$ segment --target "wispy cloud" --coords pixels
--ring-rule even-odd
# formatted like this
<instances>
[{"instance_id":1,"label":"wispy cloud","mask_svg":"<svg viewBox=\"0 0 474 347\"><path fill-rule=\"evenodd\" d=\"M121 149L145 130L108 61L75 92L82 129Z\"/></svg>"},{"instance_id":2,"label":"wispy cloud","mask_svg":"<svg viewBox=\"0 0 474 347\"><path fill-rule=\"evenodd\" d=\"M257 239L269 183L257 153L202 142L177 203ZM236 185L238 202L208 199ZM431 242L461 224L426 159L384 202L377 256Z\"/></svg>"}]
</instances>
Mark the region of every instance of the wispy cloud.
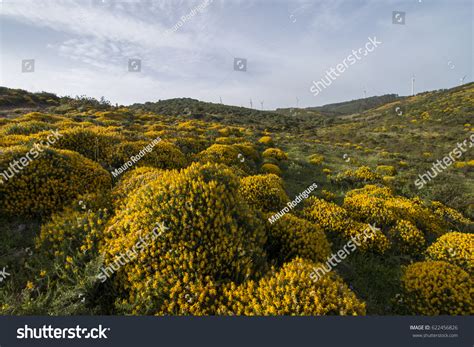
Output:
<instances>
[{"instance_id":1,"label":"wispy cloud","mask_svg":"<svg viewBox=\"0 0 474 347\"><path fill-rule=\"evenodd\" d=\"M104 96L115 102L125 103L176 97L192 97L216 102L221 96L226 103L247 105L249 98L264 100L268 108L292 106L297 96L301 105L314 105L360 97L364 88L371 94L389 92L408 94L409 75L416 72L419 90L454 86L462 75L468 75L465 82L472 78L472 60L471 3L440 1L433 3L410 1L312 1L269 2L249 0L215 0L171 34L164 34L185 15L205 1L113 0L3 0L0 14L2 21L2 84L7 86L47 90L64 94L86 94L97 97ZM384 47L336 81L322 96L315 99L307 88L311 81L373 35L384 41ZM37 60L35 74L22 74L19 68L22 59L33 58ZM407 24L395 26L390 22L393 9L407 11ZM248 72L233 71L234 56L248 59ZM128 73L127 64L129 58L142 59L142 72ZM446 69L447 60L454 62L456 69Z\"/></svg>"}]
</instances>

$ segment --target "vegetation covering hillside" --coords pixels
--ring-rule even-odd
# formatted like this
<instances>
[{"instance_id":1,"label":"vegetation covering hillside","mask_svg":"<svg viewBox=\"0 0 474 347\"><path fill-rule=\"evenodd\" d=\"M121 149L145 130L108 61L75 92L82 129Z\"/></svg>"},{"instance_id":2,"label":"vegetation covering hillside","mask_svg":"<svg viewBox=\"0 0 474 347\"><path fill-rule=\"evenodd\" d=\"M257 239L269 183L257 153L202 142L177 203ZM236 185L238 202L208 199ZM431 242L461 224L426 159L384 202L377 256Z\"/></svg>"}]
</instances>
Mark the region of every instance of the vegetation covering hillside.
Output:
<instances>
[{"instance_id":1,"label":"vegetation covering hillside","mask_svg":"<svg viewBox=\"0 0 474 347\"><path fill-rule=\"evenodd\" d=\"M258 127L262 128L269 127L277 129L294 126L297 126L297 121L292 118L282 114L270 111L261 111L254 109L204 102L188 98L180 98L160 101L156 102L149 102L142 104L135 104L131 106L131 110L149 111L159 114L177 116L187 116L193 119L198 119L208 121L214 121L223 124L242 125L250 127Z\"/></svg>"},{"instance_id":2,"label":"vegetation covering hillside","mask_svg":"<svg viewBox=\"0 0 474 347\"><path fill-rule=\"evenodd\" d=\"M473 279L474 250L474 148L469 150L419 190L414 181L437 161L474 133L474 83L455 88L419 94L412 97L386 96L363 103L353 102L306 110L265 112L186 99L177 99L124 107L85 97L72 98L1 88L0 100L0 268L9 273L0 282L0 314L96 315L113 314L154 315L362 315L367 314L474 315ZM330 266L328 259L346 249L345 259ZM47 145L50 134L57 133L57 141ZM347 251L348 243L363 240ZM315 269L331 267L323 275ZM373 236L364 237L369 229Z\"/></svg>"},{"instance_id":3,"label":"vegetation covering hillside","mask_svg":"<svg viewBox=\"0 0 474 347\"><path fill-rule=\"evenodd\" d=\"M398 95L392 94L389 94L381 96L375 96L362 99L353 100L339 103L329 104L323 106L317 107L310 107L297 110L303 112L309 112L314 111L322 113L326 116L348 115L351 114L360 113L367 110L401 99ZM291 112L295 110L292 109L278 109L275 111L285 113L289 111Z\"/></svg>"}]
</instances>

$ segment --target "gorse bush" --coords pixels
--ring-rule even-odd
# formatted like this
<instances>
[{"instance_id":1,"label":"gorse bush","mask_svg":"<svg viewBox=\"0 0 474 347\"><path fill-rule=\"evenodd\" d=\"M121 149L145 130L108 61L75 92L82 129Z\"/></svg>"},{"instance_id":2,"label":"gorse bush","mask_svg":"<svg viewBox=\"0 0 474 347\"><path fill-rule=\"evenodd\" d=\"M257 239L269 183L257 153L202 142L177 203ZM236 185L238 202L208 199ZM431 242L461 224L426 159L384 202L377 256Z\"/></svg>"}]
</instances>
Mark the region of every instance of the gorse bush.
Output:
<instances>
[{"instance_id":1,"label":"gorse bush","mask_svg":"<svg viewBox=\"0 0 474 347\"><path fill-rule=\"evenodd\" d=\"M404 254L409 254L415 256L420 254L425 248L426 242L423 232L422 232L414 225L411 222L402 220L397 221L395 226L389 229L389 234L392 240L394 245Z\"/></svg>"},{"instance_id":2,"label":"gorse bush","mask_svg":"<svg viewBox=\"0 0 474 347\"><path fill-rule=\"evenodd\" d=\"M388 165L379 165L378 167L377 165L375 172L380 175L385 176L393 176L396 174L396 170L395 167Z\"/></svg>"},{"instance_id":3,"label":"gorse bush","mask_svg":"<svg viewBox=\"0 0 474 347\"><path fill-rule=\"evenodd\" d=\"M310 163L316 165L320 165L324 162L324 158L325 159L323 155L315 154L313 155L312 155L308 158Z\"/></svg>"},{"instance_id":4,"label":"gorse bush","mask_svg":"<svg viewBox=\"0 0 474 347\"><path fill-rule=\"evenodd\" d=\"M276 260L277 264L280 265L296 257L300 257L309 260L317 262L324 262L331 254L330 244L327 240L323 231L314 224L288 213L268 227L268 238L267 252L269 257ZM271 217L271 213L266 216Z\"/></svg>"},{"instance_id":5,"label":"gorse bush","mask_svg":"<svg viewBox=\"0 0 474 347\"><path fill-rule=\"evenodd\" d=\"M50 220L42 225L40 234L36 241L36 247L43 255L47 255L51 258L56 260L63 259L67 270L72 258L89 259L91 254L97 252L98 241L101 239L104 227L110 217L110 213L106 206L108 205L107 199L104 195L100 196L93 194L81 197L74 201L72 205L59 212L52 215Z\"/></svg>"},{"instance_id":6,"label":"gorse bush","mask_svg":"<svg viewBox=\"0 0 474 347\"><path fill-rule=\"evenodd\" d=\"M368 224L358 222L352 219L347 211L343 208L334 203L313 197L306 200L306 206L303 212L303 216L307 219L317 224L326 232L347 241L354 239L360 241L359 248L363 251L373 251L379 253L384 253L390 247L390 243L386 236L379 230L372 230ZM372 235L369 239L364 235ZM370 229L373 231L369 233Z\"/></svg>"},{"instance_id":7,"label":"gorse bush","mask_svg":"<svg viewBox=\"0 0 474 347\"><path fill-rule=\"evenodd\" d=\"M448 207L442 203L438 201L431 202L430 208L437 217L443 222L444 222L445 228L464 229L465 227L474 224L469 219L464 217L461 213L452 208Z\"/></svg>"},{"instance_id":8,"label":"gorse bush","mask_svg":"<svg viewBox=\"0 0 474 347\"><path fill-rule=\"evenodd\" d=\"M275 174L266 174L264 175L258 175L245 177L241 179L239 192L246 202L251 206L258 209L262 209L264 211L278 211L282 209L289 200L289 199L283 187L283 180Z\"/></svg>"},{"instance_id":9,"label":"gorse bush","mask_svg":"<svg viewBox=\"0 0 474 347\"><path fill-rule=\"evenodd\" d=\"M347 170L343 172L336 175L332 180L337 183L343 183L351 185L357 185L381 181L381 176L368 167L366 166L362 166L354 170Z\"/></svg>"},{"instance_id":10,"label":"gorse bush","mask_svg":"<svg viewBox=\"0 0 474 347\"><path fill-rule=\"evenodd\" d=\"M89 129L85 128L75 128L67 130L61 132L62 136L60 141L56 142L53 146L57 148L75 151L87 158L95 161L106 167L110 166L110 158L115 151L114 148L124 139L119 136L106 134L101 128L93 128Z\"/></svg>"},{"instance_id":11,"label":"gorse bush","mask_svg":"<svg viewBox=\"0 0 474 347\"><path fill-rule=\"evenodd\" d=\"M262 137L257 141L260 143L267 146L273 146L273 141L272 137L268 136L264 136Z\"/></svg>"},{"instance_id":12,"label":"gorse bush","mask_svg":"<svg viewBox=\"0 0 474 347\"><path fill-rule=\"evenodd\" d=\"M410 222L419 229L426 235L439 235L448 231L448 224L438 215L432 212L421 200L416 198L410 199L400 196L393 195L392 191L386 187L380 187L373 185L368 185L363 188L350 191L346 195L343 206L350 212L353 217L366 222L386 227L394 226L398 220L405 220Z\"/></svg>"},{"instance_id":13,"label":"gorse bush","mask_svg":"<svg viewBox=\"0 0 474 347\"><path fill-rule=\"evenodd\" d=\"M94 193L111 189L111 175L99 166L100 165L72 151L45 148L42 153L19 172L3 184L0 184L0 201L6 213L20 215L46 215L61 209L80 194ZM1 157L0 171L5 171L10 162L25 156L29 149L25 147L13 147Z\"/></svg>"},{"instance_id":14,"label":"gorse bush","mask_svg":"<svg viewBox=\"0 0 474 347\"><path fill-rule=\"evenodd\" d=\"M158 222L162 222L168 229L142 251L133 262L128 263L117 271L116 282L118 287L125 292L126 300L132 313L161 313L163 301L170 298L172 288L176 286L178 280L184 281L187 276L192 283L211 281L232 281L239 282L256 275L265 268L265 255L263 249L265 241L265 232L262 222L248 207L237 193L239 182L227 167L214 164L194 164L181 171L169 171L140 189L136 190L126 201L124 209L118 212L108 225L105 234L102 250L106 256L106 264L112 263L117 255L131 249L143 236L149 234Z\"/></svg>"},{"instance_id":15,"label":"gorse bush","mask_svg":"<svg viewBox=\"0 0 474 347\"><path fill-rule=\"evenodd\" d=\"M400 301L400 305L411 314L420 315L470 315L474 314L474 309L473 290L474 284L471 276L466 272L457 266L441 261L426 261L412 264L407 267L402 277L402 283L403 293Z\"/></svg>"},{"instance_id":16,"label":"gorse bush","mask_svg":"<svg viewBox=\"0 0 474 347\"><path fill-rule=\"evenodd\" d=\"M265 158L276 159L274 160L280 161L287 160L288 158L285 152L280 149L276 148L268 148L263 152L262 156Z\"/></svg>"},{"instance_id":17,"label":"gorse bush","mask_svg":"<svg viewBox=\"0 0 474 347\"><path fill-rule=\"evenodd\" d=\"M266 163L262 165L261 170L263 173L270 174L274 174L278 176L280 176L282 175L282 171L281 170L277 165L268 163Z\"/></svg>"},{"instance_id":18,"label":"gorse bush","mask_svg":"<svg viewBox=\"0 0 474 347\"><path fill-rule=\"evenodd\" d=\"M309 274L317 264L297 258L289 263L284 264L282 268L269 274L257 282L251 280L239 286L232 285L230 288L226 288L224 296L227 300L227 309L234 314L241 315L349 315L365 315L365 306L338 276L332 272L327 274L314 283Z\"/></svg>"},{"instance_id":19,"label":"gorse bush","mask_svg":"<svg viewBox=\"0 0 474 347\"><path fill-rule=\"evenodd\" d=\"M242 155L237 148L231 145L214 144L205 150L198 154L198 159L200 162L207 163L207 162L224 164L230 167L235 167L242 170L246 172L250 171L248 164L248 162L240 160Z\"/></svg>"},{"instance_id":20,"label":"gorse bush","mask_svg":"<svg viewBox=\"0 0 474 347\"><path fill-rule=\"evenodd\" d=\"M427 258L433 260L441 260L459 266L471 274L474 274L474 235L465 233L455 232L450 232L441 236L431 245L429 247L426 252Z\"/></svg>"},{"instance_id":21,"label":"gorse bush","mask_svg":"<svg viewBox=\"0 0 474 347\"><path fill-rule=\"evenodd\" d=\"M162 175L163 171L155 168L143 166L129 171L124 174L119 181L115 186L112 191L112 197L115 205L118 206L125 204L127 197L137 189L147 184L147 183L157 179Z\"/></svg>"},{"instance_id":22,"label":"gorse bush","mask_svg":"<svg viewBox=\"0 0 474 347\"><path fill-rule=\"evenodd\" d=\"M114 168L119 168L131 159L132 156L137 156L141 150L144 155L136 163L132 164L137 167L142 166L148 166L163 169L174 169L181 168L186 166L187 161L184 155L175 145L158 139L158 142L152 146L152 142L146 141L123 142L113 148L115 150L108 155L108 164ZM149 148L151 150L146 150L145 148Z\"/></svg>"},{"instance_id":23,"label":"gorse bush","mask_svg":"<svg viewBox=\"0 0 474 347\"><path fill-rule=\"evenodd\" d=\"M37 133L43 131L51 130L57 128L51 124L45 122L39 121L29 121L27 122L15 123L7 125L2 129L3 135L28 135Z\"/></svg>"}]
</instances>

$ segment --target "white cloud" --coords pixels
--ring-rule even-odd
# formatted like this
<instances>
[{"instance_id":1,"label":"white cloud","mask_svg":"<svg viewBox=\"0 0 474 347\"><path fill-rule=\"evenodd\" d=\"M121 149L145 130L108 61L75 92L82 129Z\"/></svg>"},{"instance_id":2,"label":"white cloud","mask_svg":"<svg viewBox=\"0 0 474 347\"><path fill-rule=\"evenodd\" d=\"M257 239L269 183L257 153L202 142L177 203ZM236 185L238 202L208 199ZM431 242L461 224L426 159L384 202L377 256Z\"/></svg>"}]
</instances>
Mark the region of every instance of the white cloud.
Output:
<instances>
[{"instance_id":1,"label":"white cloud","mask_svg":"<svg viewBox=\"0 0 474 347\"><path fill-rule=\"evenodd\" d=\"M97 97L104 96L121 103L161 99L169 97L192 97L216 102L221 95L227 103L248 105L249 98L264 100L267 107L283 107L293 105L297 95L301 105L308 106L360 97L364 87L370 93L394 92L407 93L406 80L413 71L417 74L420 88L431 89L446 87L467 73L471 79L472 63L469 11L466 4L442 2L428 5L415 2L343 1L316 1L268 2L243 0L225 1L214 0L204 11L191 17L173 35L162 34L203 1L170 0L118 1L101 4L94 0L28 0L20 2L3 4L1 15L5 33L2 45L2 71L4 84L13 87L34 85L38 88L65 94L86 94ZM372 56L348 71L315 99L309 92L311 81L320 77L326 69L338 63L352 51L366 42L368 36L375 36L385 43ZM37 71L33 74L21 74L18 67L22 58L37 58ZM391 11L396 9L407 10L407 26L398 26L391 24ZM142 58L142 72L135 74L126 72L129 58ZM233 72L233 57L248 58L248 72ZM444 70L445 60L455 60L456 71Z\"/></svg>"}]
</instances>

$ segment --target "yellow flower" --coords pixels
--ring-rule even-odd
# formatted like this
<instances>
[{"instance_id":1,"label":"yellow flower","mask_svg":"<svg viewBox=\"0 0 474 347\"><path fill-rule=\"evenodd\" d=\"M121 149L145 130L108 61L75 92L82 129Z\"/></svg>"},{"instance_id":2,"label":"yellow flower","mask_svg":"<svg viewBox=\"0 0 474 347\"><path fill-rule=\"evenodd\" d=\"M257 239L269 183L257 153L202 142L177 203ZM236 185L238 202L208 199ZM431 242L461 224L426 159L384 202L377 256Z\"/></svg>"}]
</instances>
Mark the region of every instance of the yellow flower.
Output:
<instances>
[{"instance_id":1,"label":"yellow flower","mask_svg":"<svg viewBox=\"0 0 474 347\"><path fill-rule=\"evenodd\" d=\"M408 310L408 314L415 315L474 315L474 302L472 298L472 289L474 286L474 282L471 276L459 267L442 261L426 261L412 264L407 267L402 277L402 287L403 291L402 295L401 304Z\"/></svg>"}]
</instances>

